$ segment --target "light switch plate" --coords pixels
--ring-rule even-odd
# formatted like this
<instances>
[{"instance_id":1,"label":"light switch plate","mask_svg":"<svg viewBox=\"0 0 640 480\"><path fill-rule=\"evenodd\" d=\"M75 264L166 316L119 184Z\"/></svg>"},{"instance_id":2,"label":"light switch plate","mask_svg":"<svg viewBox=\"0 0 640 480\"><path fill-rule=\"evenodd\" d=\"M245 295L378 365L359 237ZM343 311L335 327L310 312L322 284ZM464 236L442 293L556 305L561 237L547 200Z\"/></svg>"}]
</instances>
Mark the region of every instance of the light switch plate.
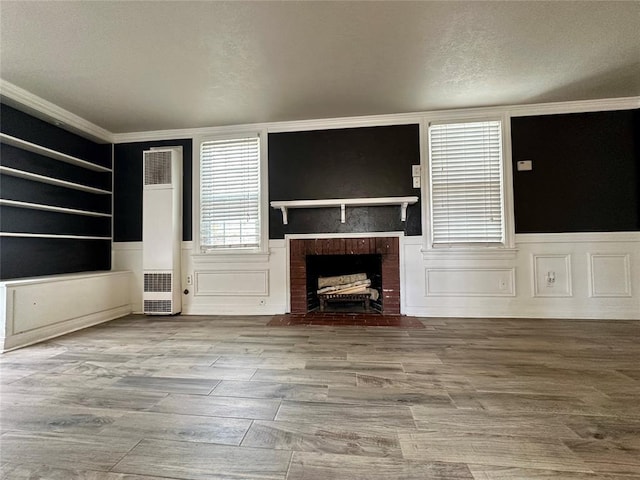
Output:
<instances>
[{"instance_id":1,"label":"light switch plate","mask_svg":"<svg viewBox=\"0 0 640 480\"><path fill-rule=\"evenodd\" d=\"M415 177L419 177L421 174L421 166L419 165L412 165L412 176Z\"/></svg>"},{"instance_id":2,"label":"light switch plate","mask_svg":"<svg viewBox=\"0 0 640 480\"><path fill-rule=\"evenodd\" d=\"M517 170L520 171L531 171L532 169L532 161L530 160L524 160L522 161L518 161L517 164Z\"/></svg>"}]
</instances>

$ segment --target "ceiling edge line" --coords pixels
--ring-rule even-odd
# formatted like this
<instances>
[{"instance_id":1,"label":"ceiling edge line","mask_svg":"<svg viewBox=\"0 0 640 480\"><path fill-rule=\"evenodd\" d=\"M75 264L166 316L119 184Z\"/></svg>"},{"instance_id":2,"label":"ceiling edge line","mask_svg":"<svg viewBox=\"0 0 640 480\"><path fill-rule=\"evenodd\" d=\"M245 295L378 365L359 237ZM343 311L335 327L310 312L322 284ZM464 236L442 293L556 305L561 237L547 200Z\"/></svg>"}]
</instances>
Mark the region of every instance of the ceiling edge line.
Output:
<instances>
[{"instance_id":1,"label":"ceiling edge line","mask_svg":"<svg viewBox=\"0 0 640 480\"><path fill-rule=\"evenodd\" d=\"M452 120L458 118L463 118L507 115L513 117L559 114L632 109L640 108L640 96L624 97L547 103L464 108L405 113L387 114L290 121L270 122L222 126L146 131L113 134L114 143L128 143L190 138L208 135L221 135L248 129L265 130L269 133L312 130L319 130L400 124L417 123L442 119Z\"/></svg>"},{"instance_id":2,"label":"ceiling edge line","mask_svg":"<svg viewBox=\"0 0 640 480\"><path fill-rule=\"evenodd\" d=\"M113 133L105 129L26 90L0 78L0 95L2 102L10 106L26 112L41 119L89 139L110 143L114 143L114 137Z\"/></svg>"}]
</instances>

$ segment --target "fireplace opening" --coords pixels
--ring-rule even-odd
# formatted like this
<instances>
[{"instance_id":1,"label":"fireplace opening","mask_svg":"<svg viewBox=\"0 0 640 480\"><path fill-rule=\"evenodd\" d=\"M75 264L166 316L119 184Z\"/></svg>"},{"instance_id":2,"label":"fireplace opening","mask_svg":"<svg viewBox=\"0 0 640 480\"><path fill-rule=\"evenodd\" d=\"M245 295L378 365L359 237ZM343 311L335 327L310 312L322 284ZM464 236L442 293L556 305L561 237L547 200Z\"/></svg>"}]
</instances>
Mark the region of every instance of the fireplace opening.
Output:
<instances>
[{"instance_id":1,"label":"fireplace opening","mask_svg":"<svg viewBox=\"0 0 640 480\"><path fill-rule=\"evenodd\" d=\"M318 311L333 312L359 313L364 311L383 313L382 270L382 254L349 254L347 255L306 255L306 272L307 312ZM335 286L338 282L328 282L334 284L323 294L318 295L318 290L322 287L327 290L323 283L319 284L319 278L326 279L328 277L345 277L344 284ZM346 293L333 295L332 288L337 292L346 291L356 292L351 294ZM357 277L357 274L365 274Z\"/></svg>"}]
</instances>

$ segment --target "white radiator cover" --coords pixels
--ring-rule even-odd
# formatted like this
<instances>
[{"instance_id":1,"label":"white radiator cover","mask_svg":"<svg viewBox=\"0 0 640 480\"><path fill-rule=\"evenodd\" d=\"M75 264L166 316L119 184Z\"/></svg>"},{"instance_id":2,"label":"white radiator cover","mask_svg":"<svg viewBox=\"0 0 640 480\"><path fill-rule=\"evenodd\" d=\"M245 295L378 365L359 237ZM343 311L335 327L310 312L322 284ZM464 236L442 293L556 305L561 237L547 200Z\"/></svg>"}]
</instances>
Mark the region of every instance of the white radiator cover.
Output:
<instances>
[{"instance_id":1,"label":"white radiator cover","mask_svg":"<svg viewBox=\"0 0 640 480\"><path fill-rule=\"evenodd\" d=\"M143 246L142 258L143 276L143 310L145 314L164 315L180 313L182 309L181 300L181 252L182 230L182 151L176 148L160 148L143 152L143 230L142 234Z\"/></svg>"}]
</instances>

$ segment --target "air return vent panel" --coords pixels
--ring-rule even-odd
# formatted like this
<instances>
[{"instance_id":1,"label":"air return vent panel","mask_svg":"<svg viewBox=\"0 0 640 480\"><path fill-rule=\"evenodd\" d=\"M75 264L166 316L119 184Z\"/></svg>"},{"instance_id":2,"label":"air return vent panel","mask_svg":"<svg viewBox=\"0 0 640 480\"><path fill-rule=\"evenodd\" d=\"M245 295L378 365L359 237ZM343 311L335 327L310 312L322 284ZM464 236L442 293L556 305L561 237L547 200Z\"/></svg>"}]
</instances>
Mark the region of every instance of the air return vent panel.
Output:
<instances>
[{"instance_id":1,"label":"air return vent panel","mask_svg":"<svg viewBox=\"0 0 640 480\"><path fill-rule=\"evenodd\" d=\"M172 184L172 155L171 151L153 151L144 152L144 185L155 185Z\"/></svg>"},{"instance_id":2,"label":"air return vent panel","mask_svg":"<svg viewBox=\"0 0 640 480\"><path fill-rule=\"evenodd\" d=\"M172 292L172 273L170 272L168 273L144 273L144 292Z\"/></svg>"},{"instance_id":3,"label":"air return vent panel","mask_svg":"<svg viewBox=\"0 0 640 480\"><path fill-rule=\"evenodd\" d=\"M144 300L144 309L145 313L150 314L172 314L172 304L171 300Z\"/></svg>"}]
</instances>

